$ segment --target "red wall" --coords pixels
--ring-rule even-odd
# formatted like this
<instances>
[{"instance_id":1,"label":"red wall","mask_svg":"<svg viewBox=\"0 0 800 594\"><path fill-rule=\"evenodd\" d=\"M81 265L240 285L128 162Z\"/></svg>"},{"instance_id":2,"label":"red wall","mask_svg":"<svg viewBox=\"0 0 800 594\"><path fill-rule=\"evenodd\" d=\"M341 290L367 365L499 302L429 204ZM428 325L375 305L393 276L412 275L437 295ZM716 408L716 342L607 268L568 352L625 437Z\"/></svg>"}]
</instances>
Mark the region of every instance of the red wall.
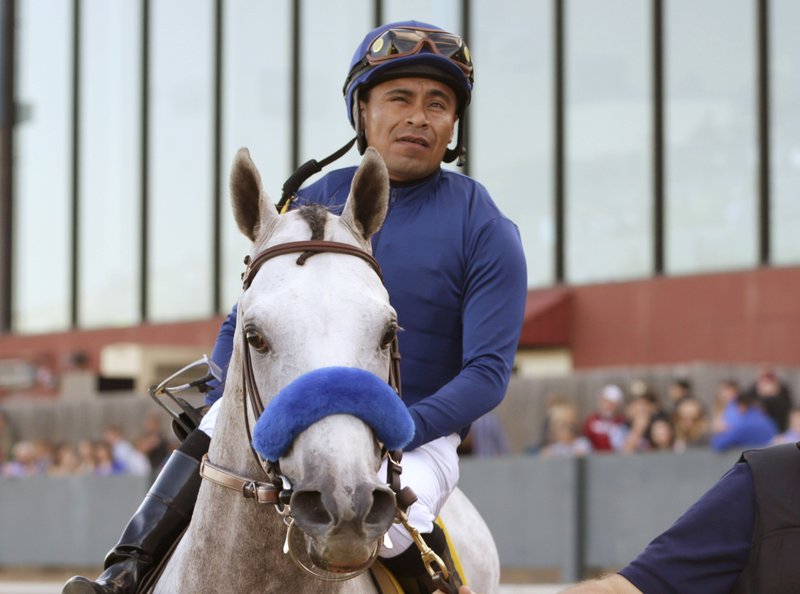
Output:
<instances>
[{"instance_id":1,"label":"red wall","mask_svg":"<svg viewBox=\"0 0 800 594\"><path fill-rule=\"evenodd\" d=\"M695 361L766 363L800 365L800 267L758 269L732 273L651 279L641 281L573 287L570 343L575 367L586 367L673 363Z\"/></svg>"},{"instance_id":2,"label":"red wall","mask_svg":"<svg viewBox=\"0 0 800 594\"><path fill-rule=\"evenodd\" d=\"M20 358L35 362L40 361L43 357L48 359L54 367L53 371L61 371L66 367L72 355L78 352L84 352L88 357L88 369L99 371L99 355L104 346L115 343L131 343L157 345L191 346L198 345L206 349L210 353L223 318L219 317L204 321L165 324L148 324L136 327L92 330L77 330L60 333L35 335L0 335L0 359L11 359Z\"/></svg>"},{"instance_id":3,"label":"red wall","mask_svg":"<svg viewBox=\"0 0 800 594\"><path fill-rule=\"evenodd\" d=\"M566 346L571 348L575 368L681 363L690 361L764 363L800 366L800 267L759 269L731 273L655 279L532 291L529 300L529 313L521 342L521 346ZM0 359L23 358L34 362L46 358L57 372L63 370L72 354L82 351L89 356L88 368L98 370L100 350L107 344L122 342L163 345L197 345L211 351L222 317L203 321L139 326L132 328L73 331L56 334L26 336L0 335Z\"/></svg>"}]
</instances>

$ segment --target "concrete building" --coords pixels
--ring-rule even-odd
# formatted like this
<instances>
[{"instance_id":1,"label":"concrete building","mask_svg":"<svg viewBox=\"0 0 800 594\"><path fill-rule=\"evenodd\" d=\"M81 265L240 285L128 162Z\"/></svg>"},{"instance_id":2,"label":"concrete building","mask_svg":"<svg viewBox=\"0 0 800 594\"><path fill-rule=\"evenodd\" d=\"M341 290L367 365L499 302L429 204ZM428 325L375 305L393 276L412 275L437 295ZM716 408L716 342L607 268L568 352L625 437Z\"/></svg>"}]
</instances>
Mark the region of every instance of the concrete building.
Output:
<instances>
[{"instance_id":1,"label":"concrete building","mask_svg":"<svg viewBox=\"0 0 800 594\"><path fill-rule=\"evenodd\" d=\"M467 172L486 185L502 209L519 225L528 259L530 295L519 360L522 373L699 361L800 366L800 119L800 71L797 67L799 4L793 0L396 0L196 0L107 2L103 0L2 0L0 76L0 391L48 390L47 377L78 366L108 377L145 382L197 353L210 352L219 323L237 298L246 243L234 226L227 202L226 177L236 148L248 145L275 200L285 179L302 161L327 155L352 137L340 92L352 52L367 30L379 23L415 17L463 33L475 58L476 89L469 115ZM358 162L355 149L333 167Z\"/></svg>"}]
</instances>

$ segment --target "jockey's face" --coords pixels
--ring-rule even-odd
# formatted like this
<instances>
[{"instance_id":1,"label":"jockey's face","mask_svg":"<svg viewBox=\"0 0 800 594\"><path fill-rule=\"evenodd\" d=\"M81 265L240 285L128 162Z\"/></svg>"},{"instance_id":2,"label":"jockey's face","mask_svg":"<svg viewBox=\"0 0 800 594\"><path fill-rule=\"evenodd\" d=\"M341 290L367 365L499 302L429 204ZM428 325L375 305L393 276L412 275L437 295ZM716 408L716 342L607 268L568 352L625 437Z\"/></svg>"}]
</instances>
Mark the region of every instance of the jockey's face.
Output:
<instances>
[{"instance_id":1,"label":"jockey's face","mask_svg":"<svg viewBox=\"0 0 800 594\"><path fill-rule=\"evenodd\" d=\"M453 135L456 118L457 101L454 91L446 84L431 79L414 77L393 79L376 85L370 91L367 101L361 103L362 124L369 145L377 149L386 163L391 181L411 181L423 178L438 169Z\"/></svg>"}]
</instances>

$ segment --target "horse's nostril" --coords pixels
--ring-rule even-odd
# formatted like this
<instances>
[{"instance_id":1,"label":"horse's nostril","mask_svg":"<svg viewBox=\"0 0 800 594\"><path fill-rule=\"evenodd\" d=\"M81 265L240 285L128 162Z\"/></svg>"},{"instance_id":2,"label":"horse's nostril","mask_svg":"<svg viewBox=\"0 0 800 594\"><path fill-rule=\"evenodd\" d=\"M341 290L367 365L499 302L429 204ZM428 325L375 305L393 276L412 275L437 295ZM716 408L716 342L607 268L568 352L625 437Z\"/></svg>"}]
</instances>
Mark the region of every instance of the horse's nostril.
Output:
<instances>
[{"instance_id":1,"label":"horse's nostril","mask_svg":"<svg viewBox=\"0 0 800 594\"><path fill-rule=\"evenodd\" d=\"M372 493L372 504L365 518L365 524L372 525L384 525L391 522L391 520L394 516L395 506L395 498L392 492L385 489L375 489Z\"/></svg>"},{"instance_id":2,"label":"horse's nostril","mask_svg":"<svg viewBox=\"0 0 800 594\"><path fill-rule=\"evenodd\" d=\"M332 523L332 519L330 514L323 503L321 492L315 491L299 491L292 494L291 503L292 515L297 519L302 519L303 523L326 526Z\"/></svg>"}]
</instances>

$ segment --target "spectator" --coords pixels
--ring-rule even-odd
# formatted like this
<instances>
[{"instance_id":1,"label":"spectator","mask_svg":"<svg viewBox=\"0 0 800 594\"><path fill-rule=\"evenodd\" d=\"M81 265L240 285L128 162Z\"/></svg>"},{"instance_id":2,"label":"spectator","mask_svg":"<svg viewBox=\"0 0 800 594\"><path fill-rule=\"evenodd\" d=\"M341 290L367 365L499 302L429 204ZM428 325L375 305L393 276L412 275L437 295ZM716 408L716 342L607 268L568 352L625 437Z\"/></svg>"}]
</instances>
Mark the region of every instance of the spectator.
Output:
<instances>
[{"instance_id":1,"label":"spectator","mask_svg":"<svg viewBox=\"0 0 800 594\"><path fill-rule=\"evenodd\" d=\"M612 434L623 426L626 418L620 413L623 399L623 392L617 385L609 384L602 388L598 396L597 409L586 418L583 427L583 435L589 440L594 451L607 452L613 451Z\"/></svg>"},{"instance_id":2,"label":"spectator","mask_svg":"<svg viewBox=\"0 0 800 594\"><path fill-rule=\"evenodd\" d=\"M737 415L724 431L712 435L710 444L715 451L722 451L736 447L749 446L765 446L778 434L778 429L774 421L764 412L758 398L750 392L740 394L737 398L736 403Z\"/></svg>"},{"instance_id":3,"label":"spectator","mask_svg":"<svg viewBox=\"0 0 800 594\"><path fill-rule=\"evenodd\" d=\"M534 454L538 453L549 443L551 418L554 410L561 405L568 405L572 402L567 397L561 394L551 394L547 400L546 408L542 424L538 443L528 446L525 451L530 454Z\"/></svg>"},{"instance_id":4,"label":"spectator","mask_svg":"<svg viewBox=\"0 0 800 594\"><path fill-rule=\"evenodd\" d=\"M690 381L686 378L676 378L669 384L668 391L668 398L673 414L681 402L685 399L692 397Z\"/></svg>"},{"instance_id":5,"label":"spectator","mask_svg":"<svg viewBox=\"0 0 800 594\"><path fill-rule=\"evenodd\" d=\"M673 420L675 432L675 450L680 452L690 448L708 445L709 437L709 425L705 408L698 399L693 397L682 400L676 408Z\"/></svg>"},{"instance_id":6,"label":"spectator","mask_svg":"<svg viewBox=\"0 0 800 594\"><path fill-rule=\"evenodd\" d=\"M739 393L739 387L737 382L732 379L726 379L721 381L718 385L715 401L715 410L711 425L711 433L719 433L727 429L738 417L738 412L736 403Z\"/></svg>"},{"instance_id":7,"label":"spectator","mask_svg":"<svg viewBox=\"0 0 800 594\"><path fill-rule=\"evenodd\" d=\"M650 437L650 427L655 419L667 418L655 393L648 389L632 399L625 408L626 421L619 431L612 435L612 440L615 450L630 453L634 453L647 451L651 448Z\"/></svg>"},{"instance_id":8,"label":"spectator","mask_svg":"<svg viewBox=\"0 0 800 594\"><path fill-rule=\"evenodd\" d=\"M577 409L572 403L562 403L551 407L548 426L549 430L548 443L541 449L541 455L546 457L555 456L562 456L585 455L592 451L591 441L579 433L579 418Z\"/></svg>"},{"instance_id":9,"label":"spectator","mask_svg":"<svg viewBox=\"0 0 800 594\"><path fill-rule=\"evenodd\" d=\"M170 453L171 449L169 442L162 428L161 417L157 411L150 411L144 416L142 433L137 440L137 449L143 453L147 458L152 469L156 470L161 467Z\"/></svg>"},{"instance_id":10,"label":"spectator","mask_svg":"<svg viewBox=\"0 0 800 594\"><path fill-rule=\"evenodd\" d=\"M121 428L112 424L103 431L103 439L111 446L113 459L117 463L124 473L140 476L145 476L149 474L151 470L150 464L146 456L139 451L128 441L124 439Z\"/></svg>"},{"instance_id":11,"label":"spectator","mask_svg":"<svg viewBox=\"0 0 800 594\"><path fill-rule=\"evenodd\" d=\"M790 412L789 419L789 426L786 431L776 436L772 441L770 445L777 445L783 443L793 443L800 442L800 409L796 408Z\"/></svg>"},{"instance_id":12,"label":"spectator","mask_svg":"<svg viewBox=\"0 0 800 594\"><path fill-rule=\"evenodd\" d=\"M33 442L35 462L37 474L46 474L53 462L54 454L54 447L51 441L46 439L40 439Z\"/></svg>"},{"instance_id":13,"label":"spectator","mask_svg":"<svg viewBox=\"0 0 800 594\"><path fill-rule=\"evenodd\" d=\"M672 422L665 416L659 416L653 419L647 433L649 445L648 451L673 451L675 444L675 432Z\"/></svg>"},{"instance_id":14,"label":"spectator","mask_svg":"<svg viewBox=\"0 0 800 594\"><path fill-rule=\"evenodd\" d=\"M458 450L459 454L483 457L499 456L509 454L511 450L507 435L500 419L494 412L489 412L476 420L471 426L470 430Z\"/></svg>"},{"instance_id":15,"label":"spectator","mask_svg":"<svg viewBox=\"0 0 800 594\"><path fill-rule=\"evenodd\" d=\"M108 442L101 440L93 442L94 464L94 473L99 476L110 476L124 473L125 471L121 464L114 459L112 448Z\"/></svg>"},{"instance_id":16,"label":"spectator","mask_svg":"<svg viewBox=\"0 0 800 594\"><path fill-rule=\"evenodd\" d=\"M12 448L12 458L3 468L3 476L16 478L32 476L38 474L36 454L36 447L32 442L23 440L16 442Z\"/></svg>"},{"instance_id":17,"label":"spectator","mask_svg":"<svg viewBox=\"0 0 800 594\"><path fill-rule=\"evenodd\" d=\"M95 447L91 440L83 439L78 442L76 447L79 460L78 472L81 474L94 474L96 469L96 462Z\"/></svg>"},{"instance_id":18,"label":"spectator","mask_svg":"<svg viewBox=\"0 0 800 594\"><path fill-rule=\"evenodd\" d=\"M69 442L65 442L58 445L55 449L53 463L48 469L47 474L51 476L71 476L80 474L80 460L75 445Z\"/></svg>"},{"instance_id":19,"label":"spectator","mask_svg":"<svg viewBox=\"0 0 800 594\"><path fill-rule=\"evenodd\" d=\"M768 416L773 419L780 432L787 431L789 413L792 408L792 399L788 387L780 381L774 371L769 368L765 368L761 372L755 383L749 388L748 393L759 400Z\"/></svg>"}]
</instances>

